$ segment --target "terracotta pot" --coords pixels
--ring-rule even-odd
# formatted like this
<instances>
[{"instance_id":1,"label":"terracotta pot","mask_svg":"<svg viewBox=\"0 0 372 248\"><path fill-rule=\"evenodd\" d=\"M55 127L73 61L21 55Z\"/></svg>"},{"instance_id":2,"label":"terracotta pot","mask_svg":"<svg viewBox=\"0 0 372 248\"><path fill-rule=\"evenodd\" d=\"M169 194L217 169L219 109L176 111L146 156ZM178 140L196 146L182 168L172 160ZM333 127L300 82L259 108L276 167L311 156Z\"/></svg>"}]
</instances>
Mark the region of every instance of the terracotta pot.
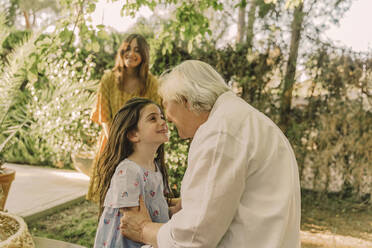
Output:
<instances>
[{"instance_id":1,"label":"terracotta pot","mask_svg":"<svg viewBox=\"0 0 372 248\"><path fill-rule=\"evenodd\" d=\"M34 248L35 246L32 237L29 232L26 224L22 218L16 215L4 212L0 212L0 247L5 248Z\"/></svg>"},{"instance_id":2,"label":"terracotta pot","mask_svg":"<svg viewBox=\"0 0 372 248\"><path fill-rule=\"evenodd\" d=\"M3 211L5 206L6 201L10 188L11 184L15 177L15 170L7 168L4 168L3 171L4 172L0 174L0 211Z\"/></svg>"}]
</instances>

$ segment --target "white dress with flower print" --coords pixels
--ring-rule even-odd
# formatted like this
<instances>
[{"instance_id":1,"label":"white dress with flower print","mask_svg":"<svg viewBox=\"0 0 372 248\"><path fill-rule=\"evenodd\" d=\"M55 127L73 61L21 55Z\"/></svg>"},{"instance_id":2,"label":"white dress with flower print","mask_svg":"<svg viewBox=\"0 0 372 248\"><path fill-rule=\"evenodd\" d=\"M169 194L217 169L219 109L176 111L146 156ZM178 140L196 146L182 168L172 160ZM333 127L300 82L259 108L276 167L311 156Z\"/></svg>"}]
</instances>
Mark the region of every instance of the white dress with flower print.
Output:
<instances>
[{"instance_id":1,"label":"white dress with flower print","mask_svg":"<svg viewBox=\"0 0 372 248\"><path fill-rule=\"evenodd\" d=\"M156 172L146 170L129 159L125 159L118 165L112 178L110 186L105 198L104 205L104 209L99 222L96 235L94 247L96 248L107 247L124 248L140 247L145 244L137 243L125 238L120 231L120 219L121 217L120 208L139 206L139 195L142 195L145 203L153 222L164 223L169 220L168 207L164 194L164 186L162 176L158 168Z\"/></svg>"}]
</instances>

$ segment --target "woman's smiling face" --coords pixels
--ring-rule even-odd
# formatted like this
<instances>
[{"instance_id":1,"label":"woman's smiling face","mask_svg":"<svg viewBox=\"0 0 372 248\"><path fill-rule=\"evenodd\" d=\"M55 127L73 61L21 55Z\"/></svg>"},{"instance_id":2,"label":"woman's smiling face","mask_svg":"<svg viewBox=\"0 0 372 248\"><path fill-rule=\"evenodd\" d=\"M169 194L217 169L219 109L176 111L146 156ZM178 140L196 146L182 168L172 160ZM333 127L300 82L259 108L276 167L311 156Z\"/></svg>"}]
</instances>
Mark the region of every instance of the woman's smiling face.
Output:
<instances>
[{"instance_id":1,"label":"woman's smiling face","mask_svg":"<svg viewBox=\"0 0 372 248\"><path fill-rule=\"evenodd\" d=\"M142 58L140 53L140 49L138 46L137 39L133 39L128 46L124 53L124 57L123 55L124 61L124 66L127 68L133 69L137 67L141 64L142 60Z\"/></svg>"}]
</instances>

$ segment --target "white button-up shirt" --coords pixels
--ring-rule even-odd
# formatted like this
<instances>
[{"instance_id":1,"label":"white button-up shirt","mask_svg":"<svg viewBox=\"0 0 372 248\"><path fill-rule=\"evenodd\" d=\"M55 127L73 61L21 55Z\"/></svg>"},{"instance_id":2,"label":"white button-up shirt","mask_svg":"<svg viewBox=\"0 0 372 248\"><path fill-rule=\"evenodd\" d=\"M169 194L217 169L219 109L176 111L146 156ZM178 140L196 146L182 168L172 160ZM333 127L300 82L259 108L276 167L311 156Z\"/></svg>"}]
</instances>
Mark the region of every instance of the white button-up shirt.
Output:
<instances>
[{"instance_id":1,"label":"white button-up shirt","mask_svg":"<svg viewBox=\"0 0 372 248\"><path fill-rule=\"evenodd\" d=\"M242 247L263 248L300 248L299 232L300 228L300 189L298 169L294 153L287 139L278 127L267 117L231 92L226 92L218 98L206 122L200 126L195 134L190 147L188 158L188 166L183 179L181 188L182 210L173 215L172 219L161 227L157 236L159 248L181 247L179 248L205 247L238 248Z\"/></svg>"}]
</instances>

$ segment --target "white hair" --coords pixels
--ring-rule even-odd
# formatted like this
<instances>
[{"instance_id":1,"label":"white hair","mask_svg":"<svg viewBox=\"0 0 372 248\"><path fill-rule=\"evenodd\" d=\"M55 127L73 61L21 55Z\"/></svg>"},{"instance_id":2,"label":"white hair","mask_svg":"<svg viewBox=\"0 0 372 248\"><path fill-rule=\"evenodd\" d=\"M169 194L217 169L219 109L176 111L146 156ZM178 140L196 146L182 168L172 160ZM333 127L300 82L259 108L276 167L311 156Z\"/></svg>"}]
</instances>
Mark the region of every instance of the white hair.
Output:
<instances>
[{"instance_id":1,"label":"white hair","mask_svg":"<svg viewBox=\"0 0 372 248\"><path fill-rule=\"evenodd\" d=\"M190 105L191 110L198 112L211 110L217 99L220 95L231 90L229 88L220 74L214 70L212 66L204 62L196 60L187 60L167 72L163 73L160 79L159 95L166 101L174 100L179 103L185 102L185 98Z\"/></svg>"}]
</instances>

